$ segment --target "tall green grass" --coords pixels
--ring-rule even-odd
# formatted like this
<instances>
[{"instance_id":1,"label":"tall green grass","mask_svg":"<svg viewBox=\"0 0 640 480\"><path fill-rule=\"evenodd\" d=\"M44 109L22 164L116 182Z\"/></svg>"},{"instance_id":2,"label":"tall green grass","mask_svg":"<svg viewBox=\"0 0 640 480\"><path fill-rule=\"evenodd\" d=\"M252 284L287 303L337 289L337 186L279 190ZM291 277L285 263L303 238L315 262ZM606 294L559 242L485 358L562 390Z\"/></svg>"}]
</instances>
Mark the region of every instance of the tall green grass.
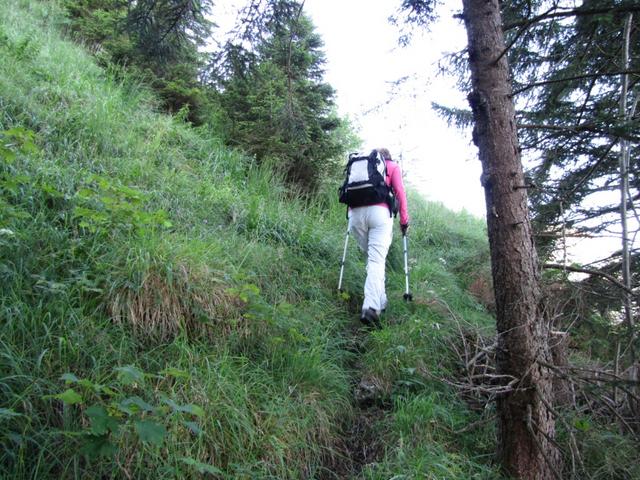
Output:
<instances>
[{"instance_id":1,"label":"tall green grass","mask_svg":"<svg viewBox=\"0 0 640 480\"><path fill-rule=\"evenodd\" d=\"M317 471L331 454L338 429L336 419L350 414L350 401L339 332L345 316L330 304L330 296L308 285L313 273L305 270L304 252L321 259L335 250L307 219L307 207L286 203L281 180L239 155L224 149L212 131L196 130L154 111L154 98L140 85L116 82L76 46L61 39L57 29L61 18L54 2L15 2L3 11L0 34L3 59L0 76L1 131L19 128L34 132L37 151L31 153L7 134L3 138L13 154L2 163L2 195L10 210L3 211L0 362L2 419L1 475L10 478L86 478L105 477L195 478L207 473L226 478L294 478ZM298 288L285 288L299 276Z\"/></svg>"}]
</instances>

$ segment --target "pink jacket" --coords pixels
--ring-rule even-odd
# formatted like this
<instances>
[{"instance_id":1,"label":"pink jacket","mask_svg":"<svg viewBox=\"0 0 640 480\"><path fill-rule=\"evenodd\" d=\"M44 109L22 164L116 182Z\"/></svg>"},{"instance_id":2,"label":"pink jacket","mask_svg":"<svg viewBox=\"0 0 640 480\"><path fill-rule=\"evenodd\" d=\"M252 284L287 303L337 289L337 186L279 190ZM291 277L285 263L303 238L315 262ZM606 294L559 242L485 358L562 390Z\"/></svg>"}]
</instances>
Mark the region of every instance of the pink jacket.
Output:
<instances>
[{"instance_id":1,"label":"pink jacket","mask_svg":"<svg viewBox=\"0 0 640 480\"><path fill-rule=\"evenodd\" d=\"M398 164L391 160L386 160L387 177L386 179L386 183L392 187L398 201L400 220L400 224L406 225L409 221L406 194L403 182L401 169ZM386 203L379 204L389 207Z\"/></svg>"}]
</instances>

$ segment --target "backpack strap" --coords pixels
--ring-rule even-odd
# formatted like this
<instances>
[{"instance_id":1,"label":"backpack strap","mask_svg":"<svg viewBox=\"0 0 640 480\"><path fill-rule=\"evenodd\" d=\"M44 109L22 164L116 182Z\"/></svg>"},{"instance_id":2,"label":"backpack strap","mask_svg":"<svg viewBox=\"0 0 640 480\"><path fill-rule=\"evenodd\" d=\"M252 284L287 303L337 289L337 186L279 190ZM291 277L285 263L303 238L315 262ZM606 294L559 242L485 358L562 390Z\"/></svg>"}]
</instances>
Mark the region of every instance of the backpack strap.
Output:
<instances>
[{"instance_id":1,"label":"backpack strap","mask_svg":"<svg viewBox=\"0 0 640 480\"><path fill-rule=\"evenodd\" d=\"M385 181L388 179L387 185L390 191L390 195L395 199L396 207L398 202L397 198L396 193L392 185L391 180L392 173L390 168L388 168L387 160L382 160L385 161L385 174L386 176ZM397 216L397 212L398 211L394 212L394 205L391 205L391 200L389 200L388 205L390 213L390 217L394 217L394 213ZM397 166L393 170L394 173L397 169Z\"/></svg>"}]
</instances>

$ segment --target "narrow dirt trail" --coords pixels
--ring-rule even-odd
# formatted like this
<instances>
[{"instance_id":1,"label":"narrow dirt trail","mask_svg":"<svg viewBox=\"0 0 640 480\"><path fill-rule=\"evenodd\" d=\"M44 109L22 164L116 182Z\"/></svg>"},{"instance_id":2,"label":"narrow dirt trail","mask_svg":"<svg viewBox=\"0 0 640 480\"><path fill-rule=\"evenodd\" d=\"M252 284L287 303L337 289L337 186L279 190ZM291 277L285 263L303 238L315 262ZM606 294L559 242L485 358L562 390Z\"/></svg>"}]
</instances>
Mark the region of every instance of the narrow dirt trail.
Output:
<instances>
[{"instance_id":1,"label":"narrow dirt trail","mask_svg":"<svg viewBox=\"0 0 640 480\"><path fill-rule=\"evenodd\" d=\"M366 347L366 337L370 332L356 323L348 332L348 348L353 354L353 358L349 367L352 373L352 403L354 411L354 415L344 427L343 436L336 446L337 454L326 466L327 470L318 480L330 480L343 479L356 480L364 478L362 473L365 466L382 460L385 452L384 432L386 424L389 420L389 405L385 405L381 400L380 390L373 381L366 376L361 359Z\"/></svg>"}]
</instances>

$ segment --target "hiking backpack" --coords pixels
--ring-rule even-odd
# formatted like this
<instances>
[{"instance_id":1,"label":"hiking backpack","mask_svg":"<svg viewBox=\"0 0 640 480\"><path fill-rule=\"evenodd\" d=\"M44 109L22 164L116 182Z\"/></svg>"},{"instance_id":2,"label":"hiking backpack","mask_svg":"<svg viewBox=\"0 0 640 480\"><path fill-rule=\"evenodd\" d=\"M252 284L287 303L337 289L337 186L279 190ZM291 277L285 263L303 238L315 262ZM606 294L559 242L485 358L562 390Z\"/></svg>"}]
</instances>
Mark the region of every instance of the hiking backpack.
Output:
<instances>
[{"instance_id":1,"label":"hiking backpack","mask_svg":"<svg viewBox=\"0 0 640 480\"><path fill-rule=\"evenodd\" d=\"M397 213L397 203L393 190L386 182L387 175L386 162L382 156L377 150L373 150L368 156L359 155L354 153L350 154L345 170L346 178L339 190L339 201L350 207L359 207L384 203L388 204L393 215Z\"/></svg>"}]
</instances>

